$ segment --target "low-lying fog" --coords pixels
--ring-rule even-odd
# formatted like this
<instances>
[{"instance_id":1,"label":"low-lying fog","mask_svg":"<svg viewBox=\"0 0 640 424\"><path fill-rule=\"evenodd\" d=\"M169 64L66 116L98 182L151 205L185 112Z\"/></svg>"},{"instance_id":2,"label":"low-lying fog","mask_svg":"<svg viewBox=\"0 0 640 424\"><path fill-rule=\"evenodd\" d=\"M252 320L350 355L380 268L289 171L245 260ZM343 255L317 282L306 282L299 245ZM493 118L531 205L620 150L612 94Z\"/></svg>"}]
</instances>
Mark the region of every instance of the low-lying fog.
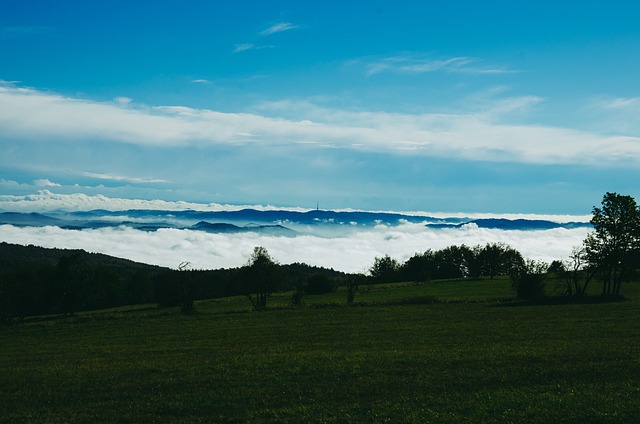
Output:
<instances>
[{"instance_id":1,"label":"low-lying fog","mask_svg":"<svg viewBox=\"0 0 640 424\"><path fill-rule=\"evenodd\" d=\"M428 228L421 224L404 223L397 226L380 226L361 228L350 228L342 234L334 233L332 237L306 234L290 237L285 237L254 233L216 234L189 230L163 229L153 232L146 232L123 227L83 230L66 230L55 227L29 227L21 228L8 225L0 225L0 239L5 242L54 248L83 249L141 262L175 268L183 261L190 261L196 269L211 269L236 267L245 264L255 246L264 246L276 260L283 264L301 262L348 272L366 272L376 257L388 255L402 262L416 253L431 249L437 250L448 246L465 244L469 246L497 242L503 242L517 249L527 258L549 261L567 258L574 246L580 245L590 230L586 228L521 231L478 228L475 224L468 224L461 227L440 229Z\"/></svg>"}]
</instances>

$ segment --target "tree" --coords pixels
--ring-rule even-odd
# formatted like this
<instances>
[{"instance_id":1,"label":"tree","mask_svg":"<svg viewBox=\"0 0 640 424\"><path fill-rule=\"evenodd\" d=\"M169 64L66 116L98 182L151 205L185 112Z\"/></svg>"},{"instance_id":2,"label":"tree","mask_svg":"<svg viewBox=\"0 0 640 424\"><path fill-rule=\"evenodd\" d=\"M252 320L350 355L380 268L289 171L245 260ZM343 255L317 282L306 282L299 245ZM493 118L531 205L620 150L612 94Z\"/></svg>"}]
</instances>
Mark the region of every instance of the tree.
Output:
<instances>
[{"instance_id":1,"label":"tree","mask_svg":"<svg viewBox=\"0 0 640 424\"><path fill-rule=\"evenodd\" d=\"M609 192L604 195L601 207L594 207L591 222L595 230L584 240L587 263L597 270L602 282L602 296L616 296L620 294L620 289L623 282L631 279L638 265L638 260L640 249L640 211L633 197Z\"/></svg>"},{"instance_id":2,"label":"tree","mask_svg":"<svg viewBox=\"0 0 640 424\"><path fill-rule=\"evenodd\" d=\"M564 276L565 286L565 294L568 296L572 296L581 297L586 295L586 291L594 275L595 267L586 266L588 263L586 251L584 247L577 246L573 248L568 260L563 265L563 270L556 274Z\"/></svg>"},{"instance_id":3,"label":"tree","mask_svg":"<svg viewBox=\"0 0 640 424\"><path fill-rule=\"evenodd\" d=\"M370 274L374 283L387 283L397 281L399 276L400 264L388 255L381 258L377 257L374 259L374 263L369 271Z\"/></svg>"},{"instance_id":4,"label":"tree","mask_svg":"<svg viewBox=\"0 0 640 424\"><path fill-rule=\"evenodd\" d=\"M402 279L407 281L422 282L426 282L431 280L435 271L436 265L434 252L430 249L421 254L417 253L415 254L404 263L401 267L401 271Z\"/></svg>"},{"instance_id":5,"label":"tree","mask_svg":"<svg viewBox=\"0 0 640 424\"><path fill-rule=\"evenodd\" d=\"M255 247L247 265L243 269L240 276L241 291L249 300L255 310L262 310L266 309L268 297L282 285L283 273L279 264L271 258L266 248L262 247Z\"/></svg>"},{"instance_id":6,"label":"tree","mask_svg":"<svg viewBox=\"0 0 640 424\"><path fill-rule=\"evenodd\" d=\"M473 255L473 250L464 244L459 246L453 245L435 252L434 256L435 266L434 278L439 279L461 278L467 276L469 272L469 267L470 259Z\"/></svg>"},{"instance_id":7,"label":"tree","mask_svg":"<svg viewBox=\"0 0 640 424\"><path fill-rule=\"evenodd\" d=\"M481 275L490 277L492 279L498 275L510 275L512 271L522 267L524 263L524 260L519 252L511 247L502 243L489 243L478 251L477 256L477 260Z\"/></svg>"},{"instance_id":8,"label":"tree","mask_svg":"<svg viewBox=\"0 0 640 424\"><path fill-rule=\"evenodd\" d=\"M368 280L367 276L361 273L351 274L346 277L347 297L347 304L352 305L355 300L355 296L358 291L360 286L367 284Z\"/></svg>"},{"instance_id":9,"label":"tree","mask_svg":"<svg viewBox=\"0 0 640 424\"><path fill-rule=\"evenodd\" d=\"M182 299L181 308L181 312L186 315L194 313L194 303L193 294L192 281L191 275L189 269L191 267L191 263L187 261L181 263L178 267L179 273L179 277L181 288Z\"/></svg>"}]
</instances>

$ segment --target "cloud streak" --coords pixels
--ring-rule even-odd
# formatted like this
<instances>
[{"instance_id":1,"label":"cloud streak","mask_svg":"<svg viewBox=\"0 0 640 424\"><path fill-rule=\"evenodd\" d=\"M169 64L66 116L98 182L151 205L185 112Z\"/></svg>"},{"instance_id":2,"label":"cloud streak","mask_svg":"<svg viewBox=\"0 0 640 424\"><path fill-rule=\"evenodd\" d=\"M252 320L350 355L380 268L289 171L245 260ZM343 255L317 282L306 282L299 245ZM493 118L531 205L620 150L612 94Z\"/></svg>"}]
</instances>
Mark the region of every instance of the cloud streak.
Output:
<instances>
[{"instance_id":1,"label":"cloud streak","mask_svg":"<svg viewBox=\"0 0 640 424\"><path fill-rule=\"evenodd\" d=\"M298 26L288 22L282 22L273 25L260 32L259 35L264 36L269 36L274 34L299 28Z\"/></svg>"},{"instance_id":2,"label":"cloud streak","mask_svg":"<svg viewBox=\"0 0 640 424\"><path fill-rule=\"evenodd\" d=\"M482 65L478 59L470 57L453 57L436 59L417 54L401 54L397 55L375 59L362 59L351 62L364 65L366 75L371 76L382 73L388 72L402 74L413 75L437 72L459 73L470 74L507 74L517 72L505 68Z\"/></svg>"},{"instance_id":3,"label":"cloud streak","mask_svg":"<svg viewBox=\"0 0 640 424\"><path fill-rule=\"evenodd\" d=\"M513 112L513 108L538 102L538 97L515 98L496 107L492 113L476 112L465 114L408 114L377 112L359 112L318 107L310 103L285 101L262 105L263 114L251 113L225 113L212 110L173 106L146 107L87 101L29 89L0 86L0 126L3 131L0 143L16 139L38 141L73 140L87 142L94 140L135 144L157 147L217 145L257 145L265 147L310 148L336 148L423 157L440 157L479 161L510 162L534 164L575 164L601 166L637 166L640 162L640 138L632 136L601 135L597 133L545 126L500 123L501 114Z\"/></svg>"},{"instance_id":4,"label":"cloud streak","mask_svg":"<svg viewBox=\"0 0 640 424\"><path fill-rule=\"evenodd\" d=\"M82 175L89 178L93 178L103 180L134 183L141 184L166 183L169 181L163 179L145 178L124 176L118 175L97 173L91 172L83 172Z\"/></svg>"},{"instance_id":5,"label":"cloud streak","mask_svg":"<svg viewBox=\"0 0 640 424\"><path fill-rule=\"evenodd\" d=\"M89 195L82 193L65 194L55 193L45 189L33 194L23 195L0 195L0 210L16 212L43 212L60 210L65 211L83 211L101 209L115 211L120 211L133 209L146 210L157 210L180 211L188 209L202 211L223 211L238 210L250 207L259 210L272 210L276 209L283 210L304 211L308 209L294 208L278 208L274 206L250 205L231 205L215 203L196 203L181 201L152 200L115 198L102 195ZM14 181L0 180L0 185L13 186L20 185Z\"/></svg>"}]
</instances>

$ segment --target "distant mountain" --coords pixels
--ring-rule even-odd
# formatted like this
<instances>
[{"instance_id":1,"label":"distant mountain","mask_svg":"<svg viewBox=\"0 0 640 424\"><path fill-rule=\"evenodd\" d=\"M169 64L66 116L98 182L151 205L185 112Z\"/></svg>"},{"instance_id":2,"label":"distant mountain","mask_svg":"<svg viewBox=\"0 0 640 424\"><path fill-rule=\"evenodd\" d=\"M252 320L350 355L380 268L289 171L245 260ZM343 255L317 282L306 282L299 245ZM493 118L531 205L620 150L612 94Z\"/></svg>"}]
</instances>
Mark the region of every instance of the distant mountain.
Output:
<instances>
[{"instance_id":1,"label":"distant mountain","mask_svg":"<svg viewBox=\"0 0 640 424\"><path fill-rule=\"evenodd\" d=\"M31 226L35 227L48 226L59 226L65 222L62 220L37 213L25 213L5 212L0 214L0 225L5 225L5 224L17 226Z\"/></svg>"},{"instance_id":2,"label":"distant mountain","mask_svg":"<svg viewBox=\"0 0 640 424\"><path fill-rule=\"evenodd\" d=\"M427 224L429 228L458 228L467 224L474 224L481 228L507 230L546 230L560 228L570 229L573 228L586 228L592 225L584 222L578 222L560 223L544 220L532 220L520 219L512 220L501 218L488 218L471 220L466 222L454 224L449 223Z\"/></svg>"},{"instance_id":3,"label":"distant mountain","mask_svg":"<svg viewBox=\"0 0 640 424\"><path fill-rule=\"evenodd\" d=\"M211 223L202 221L190 227L192 230L204 231L210 233L221 233L225 234L234 233L242 233L251 232L264 233L273 235L292 236L296 235L295 231L281 225L265 225L239 226L233 224L223 223Z\"/></svg>"},{"instance_id":4,"label":"distant mountain","mask_svg":"<svg viewBox=\"0 0 640 424\"><path fill-rule=\"evenodd\" d=\"M166 228L185 229L224 234L251 232L280 236L295 236L299 232L289 227L298 225L308 229L323 227L372 227L378 225L396 226L405 223L423 224L431 228L457 228L467 224L474 224L481 228L508 230L545 230L557 228L573 228L590 227L590 223L582 222L559 223L547 220L542 220L491 218L475 219L454 217L439 218L382 212L344 212L317 210L303 212L279 210L266 211L250 209L233 211L193 211L136 210L116 211L96 210L44 215L36 213L16 213L10 212L0 213L0 225L7 224L18 226L44 226L51 225L74 230L107 228L123 226L144 231L155 231Z\"/></svg>"},{"instance_id":5,"label":"distant mountain","mask_svg":"<svg viewBox=\"0 0 640 424\"><path fill-rule=\"evenodd\" d=\"M427 220L436 221L441 221L441 219L419 216L406 215L397 213L375 212L346 212L319 210L313 210L305 212L278 210L270 210L266 211L251 209L244 209L235 211L196 211L192 210L178 211L146 210L132 210L112 212L102 211L74 212L69 215L85 218L90 217L95 218L121 216L125 215L132 218L145 219L151 218L172 220L176 219L183 220L214 222L236 222L270 224L277 224L289 222L307 225L336 224L341 225L356 223L362 225L375 225L381 223L396 225L402 222L422 223ZM460 222L460 218L446 218L447 222Z\"/></svg>"}]
</instances>

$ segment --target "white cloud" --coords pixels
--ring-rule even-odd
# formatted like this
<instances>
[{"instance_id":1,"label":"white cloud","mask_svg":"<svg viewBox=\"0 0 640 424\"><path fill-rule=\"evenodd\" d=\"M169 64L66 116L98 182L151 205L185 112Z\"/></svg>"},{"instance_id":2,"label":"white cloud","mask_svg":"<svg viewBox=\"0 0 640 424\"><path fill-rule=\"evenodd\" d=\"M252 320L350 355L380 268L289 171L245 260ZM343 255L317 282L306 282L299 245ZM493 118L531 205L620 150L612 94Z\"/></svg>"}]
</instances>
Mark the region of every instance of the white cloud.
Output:
<instances>
[{"instance_id":1,"label":"white cloud","mask_svg":"<svg viewBox=\"0 0 640 424\"><path fill-rule=\"evenodd\" d=\"M234 53L237 53L253 49L256 46L252 43L243 43L239 44L236 44L234 49Z\"/></svg>"},{"instance_id":2,"label":"white cloud","mask_svg":"<svg viewBox=\"0 0 640 424\"><path fill-rule=\"evenodd\" d=\"M211 84L212 82L206 79L195 79L190 81L191 83L204 84Z\"/></svg>"},{"instance_id":3,"label":"white cloud","mask_svg":"<svg viewBox=\"0 0 640 424\"><path fill-rule=\"evenodd\" d=\"M586 236L588 229L532 231L508 231L481 229L471 225L455 229L430 229L418 224L406 224L398 227L379 226L373 229L350 231L345 235L331 238L313 236L277 237L247 233L230 235L210 234L196 231L167 229L154 232L144 232L121 227L96 230L65 230L55 227L33 228L21 228L5 225L0 227L0 239L7 242L27 245L34 244L39 246L88 250L148 263L175 268L181 261L189 261L198 269L223 268L244 265L255 246L264 246L281 263L303 262L313 265L329 267L348 272L362 272L368 269L376 258L388 254L398 260L405 261L414 254L429 249L441 249L447 246L465 244L471 246L496 242L504 242L519 250L525 257L548 261L567 258L573 246L579 245Z\"/></svg>"},{"instance_id":4,"label":"white cloud","mask_svg":"<svg viewBox=\"0 0 640 424\"><path fill-rule=\"evenodd\" d=\"M596 128L608 133L615 132L621 134L635 135L640 134L640 122L637 117L640 116L640 97L619 97L617 98L601 98L592 100L588 102L583 112L587 117L588 121Z\"/></svg>"},{"instance_id":5,"label":"white cloud","mask_svg":"<svg viewBox=\"0 0 640 424\"><path fill-rule=\"evenodd\" d=\"M412 53L406 53L397 55L380 58L368 58L351 61L351 64L360 64L364 65L366 75L370 76L386 72L390 72L404 74L421 74L435 72L463 73L470 74L499 74L514 73L515 71L504 68L484 65L482 65L478 59L470 57L461 57L439 58L437 59L420 54Z\"/></svg>"},{"instance_id":6,"label":"white cloud","mask_svg":"<svg viewBox=\"0 0 640 424\"><path fill-rule=\"evenodd\" d=\"M274 48L274 46L272 45L259 45L251 43L242 43L240 44L236 44L233 53L238 53L250 50L257 50Z\"/></svg>"},{"instance_id":7,"label":"white cloud","mask_svg":"<svg viewBox=\"0 0 640 424\"><path fill-rule=\"evenodd\" d=\"M134 100L128 97L121 96L119 97L114 98L114 102L115 102L122 105L126 105L132 102Z\"/></svg>"},{"instance_id":8,"label":"white cloud","mask_svg":"<svg viewBox=\"0 0 640 424\"><path fill-rule=\"evenodd\" d=\"M167 180L150 178L131 177L109 174L98 173L88 172L83 172L82 175L86 177L104 180L137 183L167 183Z\"/></svg>"},{"instance_id":9,"label":"white cloud","mask_svg":"<svg viewBox=\"0 0 640 424\"><path fill-rule=\"evenodd\" d=\"M59 187L62 185L49 181L51 180L45 179L38 179L33 181L33 184L38 187Z\"/></svg>"},{"instance_id":10,"label":"white cloud","mask_svg":"<svg viewBox=\"0 0 640 424\"><path fill-rule=\"evenodd\" d=\"M294 148L304 142L311 145L417 156L454 158L475 161L513 162L535 164L575 164L605 166L638 165L640 161L640 138L632 136L602 135L597 133L537 125L498 124L502 115L542 100L532 96L502 100L489 112L476 112L456 114L408 114L377 112L361 112L319 107L307 102L284 101L262 105L262 110L268 114L244 113L229 113L178 106L163 106L148 108L121 107L115 104L86 101L22 88L0 87L0 126L3 130L0 140L45 140L49 143L72 140L87 142L93 140L112 141L153 146L183 146L208 144L282 146Z\"/></svg>"},{"instance_id":11,"label":"white cloud","mask_svg":"<svg viewBox=\"0 0 640 424\"><path fill-rule=\"evenodd\" d=\"M298 26L288 22L281 22L283 23L279 23L275 24L264 30L259 33L262 36L268 36L277 33L299 28Z\"/></svg>"},{"instance_id":12,"label":"white cloud","mask_svg":"<svg viewBox=\"0 0 640 424\"><path fill-rule=\"evenodd\" d=\"M259 210L268 210L281 209L303 211L308 209L294 208L281 208L269 205L229 205L214 203L193 203L182 201L170 202L172 201L115 198L99 195L92 196L81 193L67 194L54 193L48 190L40 190L36 193L25 195L0 195L0 209L17 212L41 212L61 210L66 211L82 211L100 209L116 211L133 209L148 210L157 210L180 211L189 209L203 211L214 211L237 210L249 207ZM18 183L11 181L0 180L0 184L17 185Z\"/></svg>"},{"instance_id":13,"label":"white cloud","mask_svg":"<svg viewBox=\"0 0 640 424\"><path fill-rule=\"evenodd\" d=\"M623 109L631 109L636 110L640 108L640 97L633 97L629 98L617 98L611 99L604 101L598 102L597 105L603 108L608 109L620 110Z\"/></svg>"}]
</instances>

